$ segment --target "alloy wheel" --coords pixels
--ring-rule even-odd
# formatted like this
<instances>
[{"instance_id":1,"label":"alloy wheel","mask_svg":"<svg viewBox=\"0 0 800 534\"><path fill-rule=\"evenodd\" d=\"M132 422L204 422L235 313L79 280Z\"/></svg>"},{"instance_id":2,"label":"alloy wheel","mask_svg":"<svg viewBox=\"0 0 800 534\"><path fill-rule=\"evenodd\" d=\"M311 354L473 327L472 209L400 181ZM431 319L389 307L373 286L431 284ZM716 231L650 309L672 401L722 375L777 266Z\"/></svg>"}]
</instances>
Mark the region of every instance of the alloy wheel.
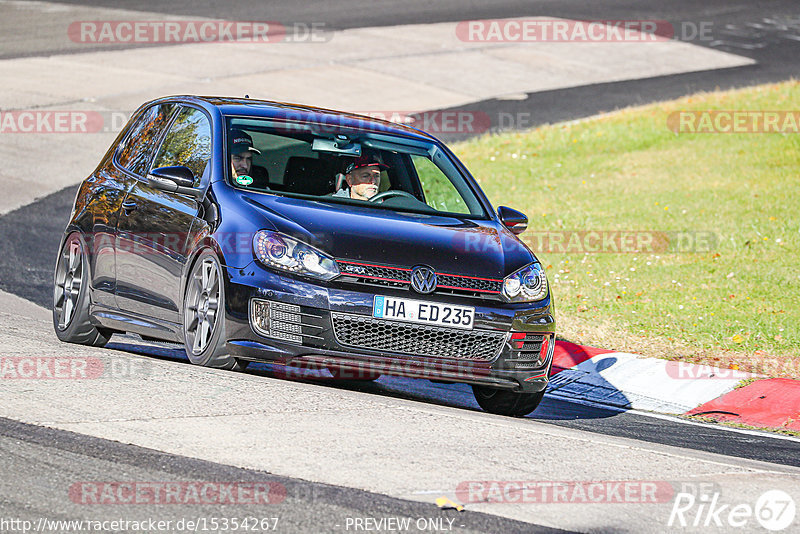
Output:
<instances>
[{"instance_id":1,"label":"alloy wheel","mask_svg":"<svg viewBox=\"0 0 800 534\"><path fill-rule=\"evenodd\" d=\"M199 265L194 268L187 291L185 315L185 334L188 346L195 355L203 353L211 342L217 322L219 309L220 291L220 280L218 264L212 258L205 258Z\"/></svg>"},{"instance_id":2,"label":"alloy wheel","mask_svg":"<svg viewBox=\"0 0 800 534\"><path fill-rule=\"evenodd\" d=\"M58 328L63 330L68 327L74 316L78 305L83 276L83 260L81 246L77 241L73 240L63 249L59 264L59 269L55 289L55 305L58 315Z\"/></svg>"}]
</instances>

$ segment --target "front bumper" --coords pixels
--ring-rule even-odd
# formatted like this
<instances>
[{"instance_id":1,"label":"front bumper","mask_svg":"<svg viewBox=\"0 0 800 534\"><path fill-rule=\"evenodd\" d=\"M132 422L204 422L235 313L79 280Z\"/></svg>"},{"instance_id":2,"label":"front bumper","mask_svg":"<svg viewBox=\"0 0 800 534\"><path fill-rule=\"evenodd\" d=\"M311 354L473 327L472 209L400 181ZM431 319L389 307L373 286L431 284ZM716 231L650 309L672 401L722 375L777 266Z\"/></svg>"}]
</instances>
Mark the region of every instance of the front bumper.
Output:
<instances>
[{"instance_id":1,"label":"front bumper","mask_svg":"<svg viewBox=\"0 0 800 534\"><path fill-rule=\"evenodd\" d=\"M477 384L531 393L543 390L547 386L554 344L555 326L550 298L535 303L515 304L450 295L417 295L406 290L388 287L365 290L363 286L353 287L341 282L317 283L274 273L254 263L243 269L228 269L226 279L226 338L229 353L239 358L297 367L338 369L340 377L357 377L373 373ZM376 294L475 307L474 329L469 331L372 319L373 300ZM266 332L253 318L255 305L255 314L262 314L266 306L278 328Z\"/></svg>"}]
</instances>

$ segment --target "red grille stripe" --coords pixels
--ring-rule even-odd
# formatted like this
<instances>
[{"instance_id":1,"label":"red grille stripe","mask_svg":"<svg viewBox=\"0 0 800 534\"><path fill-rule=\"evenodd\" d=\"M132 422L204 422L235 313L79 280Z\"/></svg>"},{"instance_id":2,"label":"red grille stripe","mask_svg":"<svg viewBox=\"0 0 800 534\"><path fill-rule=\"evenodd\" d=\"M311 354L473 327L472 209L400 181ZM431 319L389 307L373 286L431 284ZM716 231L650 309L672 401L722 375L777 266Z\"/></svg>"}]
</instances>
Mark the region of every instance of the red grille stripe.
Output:
<instances>
[{"instance_id":1,"label":"red grille stripe","mask_svg":"<svg viewBox=\"0 0 800 534\"><path fill-rule=\"evenodd\" d=\"M453 274L445 273L441 273L437 272L436 275L446 276L450 276L458 278L464 278L471 279L488 281L497 282L501 282L504 280L500 279L485 278Z\"/></svg>"}]
</instances>

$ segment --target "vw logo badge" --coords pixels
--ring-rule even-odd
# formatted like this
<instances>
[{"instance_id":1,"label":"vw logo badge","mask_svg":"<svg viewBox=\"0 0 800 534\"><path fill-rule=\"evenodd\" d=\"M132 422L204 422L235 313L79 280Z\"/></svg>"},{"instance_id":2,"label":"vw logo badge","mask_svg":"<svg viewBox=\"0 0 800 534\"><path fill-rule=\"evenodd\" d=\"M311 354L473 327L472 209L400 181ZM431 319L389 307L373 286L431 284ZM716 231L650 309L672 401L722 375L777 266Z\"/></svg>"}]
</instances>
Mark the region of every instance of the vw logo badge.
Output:
<instances>
[{"instance_id":1,"label":"vw logo badge","mask_svg":"<svg viewBox=\"0 0 800 534\"><path fill-rule=\"evenodd\" d=\"M413 269L411 275L411 285L414 290L422 294L427 294L431 293L436 289L437 283L437 279L435 271L431 268L426 266L418 266Z\"/></svg>"}]
</instances>

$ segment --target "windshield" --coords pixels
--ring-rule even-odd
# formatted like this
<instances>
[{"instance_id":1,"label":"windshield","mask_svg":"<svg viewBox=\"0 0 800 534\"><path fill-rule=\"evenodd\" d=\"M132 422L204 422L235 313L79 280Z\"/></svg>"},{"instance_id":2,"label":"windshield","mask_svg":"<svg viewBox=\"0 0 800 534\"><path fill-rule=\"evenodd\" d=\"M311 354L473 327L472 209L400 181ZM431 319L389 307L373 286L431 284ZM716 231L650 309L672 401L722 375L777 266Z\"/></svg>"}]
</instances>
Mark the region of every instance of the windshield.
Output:
<instances>
[{"instance_id":1,"label":"windshield","mask_svg":"<svg viewBox=\"0 0 800 534\"><path fill-rule=\"evenodd\" d=\"M280 195L302 197L343 205L343 210L350 204L401 211L471 216L485 218L486 214L475 192L445 153L433 143L375 132L325 126L314 124L281 122L267 119L227 117L230 183L237 188Z\"/></svg>"}]
</instances>

